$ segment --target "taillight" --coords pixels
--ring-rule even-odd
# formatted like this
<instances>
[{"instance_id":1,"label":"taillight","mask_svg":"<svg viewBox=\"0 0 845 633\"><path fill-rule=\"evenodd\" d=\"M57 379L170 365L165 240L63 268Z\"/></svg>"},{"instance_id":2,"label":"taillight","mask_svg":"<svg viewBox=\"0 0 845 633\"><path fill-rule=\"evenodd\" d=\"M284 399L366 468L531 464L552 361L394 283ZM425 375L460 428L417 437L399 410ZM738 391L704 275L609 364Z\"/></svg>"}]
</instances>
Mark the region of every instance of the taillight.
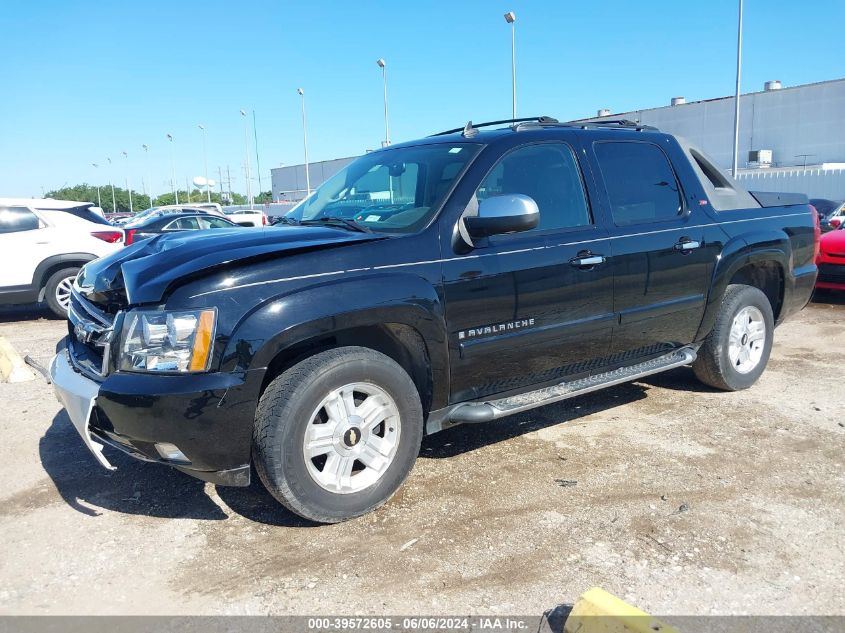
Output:
<instances>
[{"instance_id":1,"label":"taillight","mask_svg":"<svg viewBox=\"0 0 845 633\"><path fill-rule=\"evenodd\" d=\"M116 243L120 242L123 236L123 233L119 231L98 231L90 233L92 236L97 238L108 243Z\"/></svg>"},{"instance_id":2,"label":"taillight","mask_svg":"<svg viewBox=\"0 0 845 633\"><path fill-rule=\"evenodd\" d=\"M817 210L813 205L809 205L814 218L814 260L818 259L820 252L820 239L821 235L820 216Z\"/></svg>"},{"instance_id":3,"label":"taillight","mask_svg":"<svg viewBox=\"0 0 845 633\"><path fill-rule=\"evenodd\" d=\"M136 231L136 229L128 229L126 230L125 231L125 243L127 246L132 244L134 242L134 238Z\"/></svg>"},{"instance_id":4,"label":"taillight","mask_svg":"<svg viewBox=\"0 0 845 633\"><path fill-rule=\"evenodd\" d=\"M267 225L267 219L266 215L262 214L262 225L265 226Z\"/></svg>"}]
</instances>

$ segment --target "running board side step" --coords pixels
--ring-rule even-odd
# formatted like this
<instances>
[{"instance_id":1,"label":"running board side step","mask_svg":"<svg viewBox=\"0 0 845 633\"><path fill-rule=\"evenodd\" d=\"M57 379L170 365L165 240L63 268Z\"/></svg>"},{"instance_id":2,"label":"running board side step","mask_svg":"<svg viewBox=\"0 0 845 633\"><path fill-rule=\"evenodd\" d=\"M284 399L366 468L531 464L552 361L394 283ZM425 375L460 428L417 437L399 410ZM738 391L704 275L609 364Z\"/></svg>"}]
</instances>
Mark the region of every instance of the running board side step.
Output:
<instances>
[{"instance_id":1,"label":"running board side step","mask_svg":"<svg viewBox=\"0 0 845 633\"><path fill-rule=\"evenodd\" d=\"M486 422L557 402L675 368L691 364L696 358L696 351L690 347L685 347L654 359L574 381L563 382L553 386L510 397L475 403L466 403L458 406L448 414L448 424L475 423Z\"/></svg>"}]
</instances>

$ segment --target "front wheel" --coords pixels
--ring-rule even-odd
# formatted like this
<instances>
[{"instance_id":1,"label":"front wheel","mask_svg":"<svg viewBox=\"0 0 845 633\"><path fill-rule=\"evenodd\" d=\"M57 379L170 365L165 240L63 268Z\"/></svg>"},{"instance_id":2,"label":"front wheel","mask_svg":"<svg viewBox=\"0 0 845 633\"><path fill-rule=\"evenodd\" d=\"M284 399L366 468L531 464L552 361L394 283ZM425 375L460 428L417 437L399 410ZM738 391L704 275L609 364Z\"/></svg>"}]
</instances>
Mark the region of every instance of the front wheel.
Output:
<instances>
[{"instance_id":1,"label":"front wheel","mask_svg":"<svg viewBox=\"0 0 845 633\"><path fill-rule=\"evenodd\" d=\"M723 390L734 391L748 388L756 382L764 371L770 355L773 341L774 321L771 305L766 295L756 287L735 284L728 286L719 309L714 326L698 353L693 369L697 377L706 384Z\"/></svg>"},{"instance_id":2,"label":"front wheel","mask_svg":"<svg viewBox=\"0 0 845 633\"><path fill-rule=\"evenodd\" d=\"M419 395L413 382L401 366L387 356L366 348L344 347L319 353L286 370L268 385L259 402L256 414L253 453L256 469L266 488L279 502L298 515L317 522L334 523L362 515L384 504L400 486L410 471L418 454L422 436L423 418Z\"/></svg>"}]
</instances>

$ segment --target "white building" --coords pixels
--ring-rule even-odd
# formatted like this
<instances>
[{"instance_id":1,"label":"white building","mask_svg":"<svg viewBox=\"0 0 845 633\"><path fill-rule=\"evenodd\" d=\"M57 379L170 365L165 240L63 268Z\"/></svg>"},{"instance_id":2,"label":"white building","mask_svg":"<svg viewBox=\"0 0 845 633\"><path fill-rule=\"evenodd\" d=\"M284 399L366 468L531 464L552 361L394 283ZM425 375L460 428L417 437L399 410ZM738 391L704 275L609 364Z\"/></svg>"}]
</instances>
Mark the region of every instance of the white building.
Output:
<instances>
[{"instance_id":1,"label":"white building","mask_svg":"<svg viewBox=\"0 0 845 633\"><path fill-rule=\"evenodd\" d=\"M803 192L812 197L845 199L845 78L784 88L779 81L767 82L762 91L740 95L739 169L738 179L754 190ZM734 107L734 96L688 102L682 97L674 97L668 106L618 113L600 109L598 118L627 119L654 126L663 131L685 137L703 149L726 171L732 166ZM305 194L304 165L271 169L273 197L277 200L300 200ZM311 163L309 172L312 190L355 158Z\"/></svg>"}]
</instances>

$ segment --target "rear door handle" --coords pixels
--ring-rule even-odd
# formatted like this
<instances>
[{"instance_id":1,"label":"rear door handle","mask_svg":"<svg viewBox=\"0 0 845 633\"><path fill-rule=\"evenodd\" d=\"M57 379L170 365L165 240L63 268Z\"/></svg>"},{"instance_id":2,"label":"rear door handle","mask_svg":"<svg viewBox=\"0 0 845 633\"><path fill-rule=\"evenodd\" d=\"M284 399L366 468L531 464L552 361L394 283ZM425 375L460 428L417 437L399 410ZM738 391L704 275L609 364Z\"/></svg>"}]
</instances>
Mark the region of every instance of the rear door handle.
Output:
<instances>
[{"instance_id":1,"label":"rear door handle","mask_svg":"<svg viewBox=\"0 0 845 633\"><path fill-rule=\"evenodd\" d=\"M583 256L574 258L570 260L570 264L574 267L582 268L595 266L604 263L607 259L601 255L594 255L590 254Z\"/></svg>"},{"instance_id":2,"label":"rear door handle","mask_svg":"<svg viewBox=\"0 0 845 633\"><path fill-rule=\"evenodd\" d=\"M675 244L674 247L675 250L683 252L689 251L700 248L702 244L699 241L691 240L687 238L683 238Z\"/></svg>"}]
</instances>

